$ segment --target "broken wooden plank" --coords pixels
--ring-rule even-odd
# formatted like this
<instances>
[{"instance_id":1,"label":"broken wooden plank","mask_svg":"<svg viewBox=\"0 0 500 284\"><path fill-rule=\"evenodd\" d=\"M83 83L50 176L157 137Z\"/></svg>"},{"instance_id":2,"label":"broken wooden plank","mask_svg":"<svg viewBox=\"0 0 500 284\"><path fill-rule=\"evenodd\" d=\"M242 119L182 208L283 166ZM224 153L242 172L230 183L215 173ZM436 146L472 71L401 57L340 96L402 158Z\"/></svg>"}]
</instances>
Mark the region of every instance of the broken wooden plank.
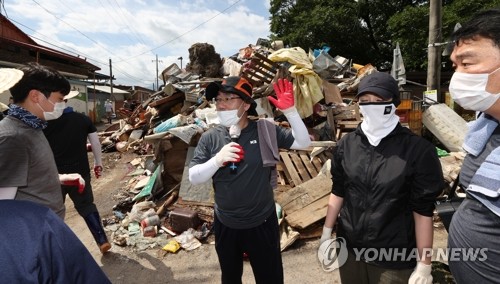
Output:
<instances>
[{"instance_id":1,"label":"broken wooden plank","mask_svg":"<svg viewBox=\"0 0 500 284\"><path fill-rule=\"evenodd\" d=\"M328 194L310 204L300 210L290 214L285 217L286 221L294 228L303 229L312 224L324 218L325 218L330 194Z\"/></svg>"},{"instance_id":2,"label":"broken wooden plank","mask_svg":"<svg viewBox=\"0 0 500 284\"><path fill-rule=\"evenodd\" d=\"M317 156L320 160L322 164L326 163L330 158L326 153L327 152L323 152L321 153Z\"/></svg>"},{"instance_id":3,"label":"broken wooden plank","mask_svg":"<svg viewBox=\"0 0 500 284\"><path fill-rule=\"evenodd\" d=\"M310 180L311 178L309 174L305 168L300 158L297 153L292 152L288 152L288 153L294 164L298 172L301 177L302 182L304 182Z\"/></svg>"},{"instance_id":4,"label":"broken wooden plank","mask_svg":"<svg viewBox=\"0 0 500 284\"><path fill-rule=\"evenodd\" d=\"M323 197L331 192L331 187L332 183L331 178L323 174L319 174L318 176L300 185L290 189L286 192L280 195L276 198L278 203L281 205L286 214L290 214L300 210L310 204Z\"/></svg>"},{"instance_id":5,"label":"broken wooden plank","mask_svg":"<svg viewBox=\"0 0 500 284\"><path fill-rule=\"evenodd\" d=\"M282 163L278 163L276 164L277 178L277 183L282 185L286 185L286 180Z\"/></svg>"},{"instance_id":6,"label":"broken wooden plank","mask_svg":"<svg viewBox=\"0 0 500 284\"><path fill-rule=\"evenodd\" d=\"M266 75L266 77L274 77L275 72L276 74L276 69L271 66L268 65L256 58L255 58L251 61L255 64L258 71Z\"/></svg>"},{"instance_id":7,"label":"broken wooden plank","mask_svg":"<svg viewBox=\"0 0 500 284\"><path fill-rule=\"evenodd\" d=\"M211 207L215 206L213 201L204 202L202 201L198 201L184 200L183 198L179 198L176 203L178 205L200 206Z\"/></svg>"},{"instance_id":8,"label":"broken wooden plank","mask_svg":"<svg viewBox=\"0 0 500 284\"><path fill-rule=\"evenodd\" d=\"M302 181L299 175L295 169L294 165L288 154L288 152L280 152L280 156L283 162L286 169L290 175L291 180L293 181L296 186L301 184L303 182Z\"/></svg>"},{"instance_id":9,"label":"broken wooden plank","mask_svg":"<svg viewBox=\"0 0 500 284\"><path fill-rule=\"evenodd\" d=\"M314 178L318 173L314 166L312 164L310 160L309 161L309 156L304 151L300 151L299 153L299 157L300 157L304 165L312 178Z\"/></svg>"},{"instance_id":10,"label":"broken wooden plank","mask_svg":"<svg viewBox=\"0 0 500 284\"><path fill-rule=\"evenodd\" d=\"M253 86L256 86L258 82L259 81L254 80L253 77L250 76L246 73L242 73L241 76L243 78L250 82Z\"/></svg>"},{"instance_id":11,"label":"broken wooden plank","mask_svg":"<svg viewBox=\"0 0 500 284\"><path fill-rule=\"evenodd\" d=\"M322 234L323 227L322 225L318 226L313 226L311 225L305 229L299 231L300 234L299 239L306 239L317 238L321 236Z\"/></svg>"},{"instance_id":12,"label":"broken wooden plank","mask_svg":"<svg viewBox=\"0 0 500 284\"><path fill-rule=\"evenodd\" d=\"M309 146L316 147L335 147L337 143L334 141L311 141L311 145Z\"/></svg>"},{"instance_id":13,"label":"broken wooden plank","mask_svg":"<svg viewBox=\"0 0 500 284\"><path fill-rule=\"evenodd\" d=\"M280 168L279 173L284 175L285 181L284 185L285 184L288 184L293 187L296 184L293 181L289 172L282 161L281 161L276 165L279 165L281 169Z\"/></svg>"},{"instance_id":14,"label":"broken wooden plank","mask_svg":"<svg viewBox=\"0 0 500 284\"><path fill-rule=\"evenodd\" d=\"M260 70L249 69L245 71L245 75L248 77L251 77L253 80L254 76L258 81L262 82L269 83L272 81L272 77L267 76L260 71Z\"/></svg>"},{"instance_id":15,"label":"broken wooden plank","mask_svg":"<svg viewBox=\"0 0 500 284\"><path fill-rule=\"evenodd\" d=\"M318 172L320 172L322 167L322 163L323 164L321 160L318 156L316 156L312 158L311 162Z\"/></svg>"},{"instance_id":16,"label":"broken wooden plank","mask_svg":"<svg viewBox=\"0 0 500 284\"><path fill-rule=\"evenodd\" d=\"M310 155L312 156L310 157L315 157L316 156L322 152L328 149L327 147L314 147L311 151ZM312 158L311 159L312 162Z\"/></svg>"},{"instance_id":17,"label":"broken wooden plank","mask_svg":"<svg viewBox=\"0 0 500 284\"><path fill-rule=\"evenodd\" d=\"M260 59L270 65L274 68L275 68L276 64L277 63L269 59L265 56L259 53L255 53L252 55Z\"/></svg>"},{"instance_id":18,"label":"broken wooden plank","mask_svg":"<svg viewBox=\"0 0 500 284\"><path fill-rule=\"evenodd\" d=\"M183 97L185 96L183 92L177 92L170 96L154 101L148 105L151 107L155 107L163 104L167 102L181 98L185 98Z\"/></svg>"}]
</instances>

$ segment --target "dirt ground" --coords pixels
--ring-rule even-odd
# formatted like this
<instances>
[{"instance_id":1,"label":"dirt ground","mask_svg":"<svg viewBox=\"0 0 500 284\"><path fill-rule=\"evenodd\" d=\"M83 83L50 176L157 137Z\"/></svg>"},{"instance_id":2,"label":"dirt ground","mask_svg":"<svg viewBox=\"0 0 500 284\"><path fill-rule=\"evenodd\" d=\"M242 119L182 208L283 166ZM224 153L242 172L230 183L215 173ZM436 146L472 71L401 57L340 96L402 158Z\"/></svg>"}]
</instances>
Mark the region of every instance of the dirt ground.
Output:
<instances>
[{"instance_id":1,"label":"dirt ground","mask_svg":"<svg viewBox=\"0 0 500 284\"><path fill-rule=\"evenodd\" d=\"M110 251L104 255L101 254L83 220L76 212L71 199L66 199L66 205L67 209L65 221L85 245L106 274L113 283L220 283L220 274L216 252L213 244L209 242L194 250L189 252L181 250L174 254L166 254L158 247L137 252L130 247L121 247L115 244ZM285 283L340 283L338 272L324 272L321 267L317 258L318 239L311 239L307 240L298 240L282 253ZM118 203L121 189L130 178L125 175L133 169L129 162L138 156L131 153L121 154L113 151L113 153L103 153L104 167L104 174L101 178L92 180L93 190L96 204L103 218L113 216L113 206ZM434 247L446 247L447 232L441 227L435 228ZM243 283L255 283L249 262L244 263ZM112 234L108 231L108 237Z\"/></svg>"}]
</instances>

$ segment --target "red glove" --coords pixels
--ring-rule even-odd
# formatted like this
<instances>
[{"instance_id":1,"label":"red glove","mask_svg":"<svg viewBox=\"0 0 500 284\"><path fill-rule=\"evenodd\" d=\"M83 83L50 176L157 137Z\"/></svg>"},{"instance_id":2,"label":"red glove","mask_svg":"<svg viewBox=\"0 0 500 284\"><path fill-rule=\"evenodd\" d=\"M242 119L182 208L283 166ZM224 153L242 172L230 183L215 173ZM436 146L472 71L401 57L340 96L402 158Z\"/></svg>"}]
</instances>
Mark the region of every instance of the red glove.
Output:
<instances>
[{"instance_id":1,"label":"red glove","mask_svg":"<svg viewBox=\"0 0 500 284\"><path fill-rule=\"evenodd\" d=\"M103 170L102 166L94 166L94 171L96 178L98 178L102 176L102 172Z\"/></svg>"},{"instance_id":2,"label":"red glove","mask_svg":"<svg viewBox=\"0 0 500 284\"><path fill-rule=\"evenodd\" d=\"M84 192L85 184L85 180L80 176L82 175L74 173L72 174L60 174L59 176L60 182L62 185L79 187L78 188L78 193L81 194Z\"/></svg>"},{"instance_id":3,"label":"red glove","mask_svg":"<svg viewBox=\"0 0 500 284\"><path fill-rule=\"evenodd\" d=\"M271 96L268 97L269 101L279 109L284 110L290 108L294 106L293 84L286 79L279 79L278 82L273 84L274 89L277 97L277 99Z\"/></svg>"},{"instance_id":4,"label":"red glove","mask_svg":"<svg viewBox=\"0 0 500 284\"><path fill-rule=\"evenodd\" d=\"M235 152L238 156L237 160L235 161L236 163L239 162L244 159L244 153L245 153L241 145L237 144L239 145L235 145L231 146L234 147L238 149L240 151Z\"/></svg>"},{"instance_id":5,"label":"red glove","mask_svg":"<svg viewBox=\"0 0 500 284\"><path fill-rule=\"evenodd\" d=\"M230 143L225 145L215 156L215 160L218 167L222 167L226 165L226 164L230 162L234 162L236 163L241 161L244 157L244 151L242 147L238 144L234 142L230 142Z\"/></svg>"},{"instance_id":6,"label":"red glove","mask_svg":"<svg viewBox=\"0 0 500 284\"><path fill-rule=\"evenodd\" d=\"M91 143L87 143L86 146L87 152L92 152L92 147Z\"/></svg>"}]
</instances>

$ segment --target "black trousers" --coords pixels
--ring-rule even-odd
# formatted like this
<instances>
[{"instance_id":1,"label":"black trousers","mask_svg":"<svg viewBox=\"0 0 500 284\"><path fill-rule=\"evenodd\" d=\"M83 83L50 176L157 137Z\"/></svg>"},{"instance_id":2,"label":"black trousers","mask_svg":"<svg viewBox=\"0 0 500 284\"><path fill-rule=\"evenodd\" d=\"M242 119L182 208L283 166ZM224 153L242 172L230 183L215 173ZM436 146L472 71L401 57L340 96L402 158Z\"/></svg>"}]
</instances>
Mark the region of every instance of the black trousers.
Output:
<instances>
[{"instance_id":1,"label":"black trousers","mask_svg":"<svg viewBox=\"0 0 500 284\"><path fill-rule=\"evenodd\" d=\"M69 186L61 185L63 197L64 201L68 194L74 204L75 208L81 217L82 216L84 218L92 213L97 212L97 208L94 201L91 183L91 178L90 173L81 175L85 182L85 186L83 194L78 193L78 188L75 186Z\"/></svg>"},{"instance_id":2,"label":"black trousers","mask_svg":"<svg viewBox=\"0 0 500 284\"><path fill-rule=\"evenodd\" d=\"M264 223L256 227L248 229L233 229L228 227L223 224L214 215L214 225L215 243L222 275L221 278L223 284L228 283L242 283L241 279L243 271L243 253L247 253L254 275L256 283L283 283L283 271L280 247L280 237L278 221L276 214L273 209L272 214L266 219Z\"/></svg>"}]
</instances>

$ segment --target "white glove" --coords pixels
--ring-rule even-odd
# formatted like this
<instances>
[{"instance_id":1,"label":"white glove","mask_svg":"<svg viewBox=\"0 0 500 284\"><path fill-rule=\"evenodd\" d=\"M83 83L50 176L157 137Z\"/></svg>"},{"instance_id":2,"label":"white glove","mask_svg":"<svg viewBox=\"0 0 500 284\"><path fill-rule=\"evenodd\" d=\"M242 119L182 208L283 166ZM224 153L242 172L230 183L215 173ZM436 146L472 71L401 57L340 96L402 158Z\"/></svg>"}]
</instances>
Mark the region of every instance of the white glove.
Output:
<instances>
[{"instance_id":1,"label":"white glove","mask_svg":"<svg viewBox=\"0 0 500 284\"><path fill-rule=\"evenodd\" d=\"M320 245L325 241L331 239L332 229L334 228L323 227L323 231L320 239Z\"/></svg>"},{"instance_id":2,"label":"white glove","mask_svg":"<svg viewBox=\"0 0 500 284\"><path fill-rule=\"evenodd\" d=\"M428 265L421 262L418 262L408 281L408 284L432 284L433 278L431 274L432 268L430 264Z\"/></svg>"},{"instance_id":3,"label":"white glove","mask_svg":"<svg viewBox=\"0 0 500 284\"><path fill-rule=\"evenodd\" d=\"M59 176L60 184L69 186L73 186L78 187L78 193L81 194L83 193L85 186L85 180L80 176L82 175L75 173L71 173L73 174L60 174Z\"/></svg>"},{"instance_id":4,"label":"white glove","mask_svg":"<svg viewBox=\"0 0 500 284\"><path fill-rule=\"evenodd\" d=\"M223 146L221 150L215 155L215 160L216 164L219 168L224 166L229 162L238 162L243 159L244 155L244 151L240 145L234 142L230 142L230 143Z\"/></svg>"}]
</instances>

